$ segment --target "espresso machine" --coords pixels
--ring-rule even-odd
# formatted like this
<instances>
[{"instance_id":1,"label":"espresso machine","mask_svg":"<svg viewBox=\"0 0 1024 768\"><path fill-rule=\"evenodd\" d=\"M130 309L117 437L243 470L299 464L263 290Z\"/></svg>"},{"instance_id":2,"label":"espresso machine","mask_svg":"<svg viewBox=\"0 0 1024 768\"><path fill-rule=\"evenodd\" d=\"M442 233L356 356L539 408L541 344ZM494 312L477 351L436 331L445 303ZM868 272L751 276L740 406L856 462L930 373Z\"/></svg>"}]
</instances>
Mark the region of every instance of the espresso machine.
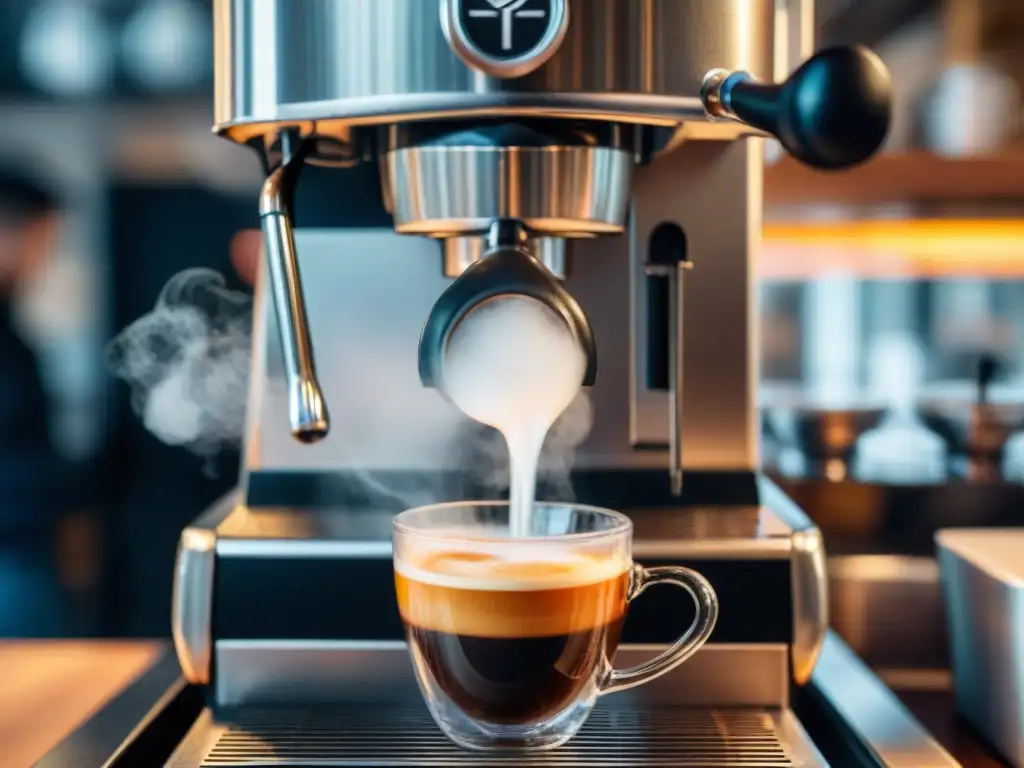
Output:
<instances>
[{"instance_id":1,"label":"espresso machine","mask_svg":"<svg viewBox=\"0 0 1024 768\"><path fill-rule=\"evenodd\" d=\"M483 302L514 294L543 302L565 320L588 357L586 380L592 428L575 453L570 482L542 487L541 493L615 508L633 517L638 562L693 566L711 581L722 605L714 636L695 658L652 684L602 702L577 739L536 761L538 765L923 766L957 765L870 670L830 631L822 535L804 514L758 471L756 257L760 237L765 139L813 167L837 171L868 160L883 144L890 117L889 74L876 56L860 47L813 51L813 0L214 0L217 133L256 150L267 171L259 202L266 256L255 292L252 371L241 483L182 533L175 577L173 632L179 670L144 722L174 736L165 760L169 766L525 765L523 758L462 753L434 727L415 685L395 604L390 548L390 517L410 503L501 496L501 482L473 470L490 439L443 398L443 351L450 329ZM303 228L295 193L312 166L325 167L381 200L388 227L350 220L331 228ZM669 589L638 601L625 627L618 664L643 659L674 639L693 617Z\"/></svg>"}]
</instances>

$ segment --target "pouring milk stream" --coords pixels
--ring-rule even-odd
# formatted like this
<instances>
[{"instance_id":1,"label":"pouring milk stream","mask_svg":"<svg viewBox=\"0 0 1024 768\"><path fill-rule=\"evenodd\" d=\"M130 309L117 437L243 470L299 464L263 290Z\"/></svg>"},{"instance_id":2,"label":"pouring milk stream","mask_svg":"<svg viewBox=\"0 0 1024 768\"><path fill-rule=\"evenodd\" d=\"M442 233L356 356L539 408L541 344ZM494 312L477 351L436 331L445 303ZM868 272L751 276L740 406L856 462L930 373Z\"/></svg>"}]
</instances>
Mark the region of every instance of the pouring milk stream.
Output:
<instances>
[{"instance_id":1,"label":"pouring milk stream","mask_svg":"<svg viewBox=\"0 0 1024 768\"><path fill-rule=\"evenodd\" d=\"M531 515L535 500L538 463L545 438L553 424L572 402L580 390L586 363L585 356L567 325L555 312L536 300L517 296L503 296L486 302L466 316L452 332L445 354L444 390L450 400L468 416L501 432L507 442L510 464L510 534L516 538L529 536Z\"/></svg>"}]
</instances>

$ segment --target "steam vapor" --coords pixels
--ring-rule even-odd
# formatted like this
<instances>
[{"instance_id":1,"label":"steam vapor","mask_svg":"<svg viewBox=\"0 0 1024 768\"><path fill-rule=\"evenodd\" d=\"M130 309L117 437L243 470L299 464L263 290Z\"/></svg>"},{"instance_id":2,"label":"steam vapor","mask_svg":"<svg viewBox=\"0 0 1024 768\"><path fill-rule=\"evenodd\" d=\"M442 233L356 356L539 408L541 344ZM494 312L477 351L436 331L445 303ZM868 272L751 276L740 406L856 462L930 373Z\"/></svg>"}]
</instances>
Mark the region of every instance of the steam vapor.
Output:
<instances>
[{"instance_id":1,"label":"steam vapor","mask_svg":"<svg viewBox=\"0 0 1024 768\"><path fill-rule=\"evenodd\" d=\"M244 293L228 290L223 276L209 269L190 269L175 275L163 289L153 310L122 331L107 347L106 358L112 373L130 386L132 407L147 429L164 443L185 448L202 457L213 458L220 450L236 445L243 434L251 353L251 299Z\"/></svg>"},{"instance_id":2,"label":"steam vapor","mask_svg":"<svg viewBox=\"0 0 1024 768\"><path fill-rule=\"evenodd\" d=\"M132 407L148 431L165 444L182 447L210 461L223 449L238 446L244 432L251 359L252 300L247 294L226 289L225 277L209 269L189 269L174 276L163 289L152 311L132 323L109 343L106 354L110 371L130 386ZM453 407L449 418L419 419L388 409L386 397L371 410L335 414L347 439L337 458L349 492L374 500L383 508L402 508L485 493L490 498L500 497L509 487L507 446L499 432L465 418ZM538 482L547 490L546 497L566 502L573 499L570 475L577 448L590 432L593 408L582 390L548 432L538 467ZM367 457L381 454L382 442L398 437L421 446L438 462L437 470L411 479L401 487L366 463ZM503 345L516 338L520 324L510 322L485 343ZM439 479L444 470L455 470L469 485L454 487L451 480ZM403 387L420 385L396 379L391 399L400 398Z\"/></svg>"}]
</instances>

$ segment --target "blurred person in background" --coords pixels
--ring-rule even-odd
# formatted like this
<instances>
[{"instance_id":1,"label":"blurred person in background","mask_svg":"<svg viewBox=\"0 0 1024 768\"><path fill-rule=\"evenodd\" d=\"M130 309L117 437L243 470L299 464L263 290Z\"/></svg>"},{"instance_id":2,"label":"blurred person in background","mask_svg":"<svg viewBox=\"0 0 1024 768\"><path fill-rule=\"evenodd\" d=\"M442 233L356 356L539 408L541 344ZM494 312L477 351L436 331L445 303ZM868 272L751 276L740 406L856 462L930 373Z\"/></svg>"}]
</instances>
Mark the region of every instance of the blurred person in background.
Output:
<instances>
[{"instance_id":1,"label":"blurred person in background","mask_svg":"<svg viewBox=\"0 0 1024 768\"><path fill-rule=\"evenodd\" d=\"M87 475L63 458L56 449L51 436L51 405L45 391L38 357L18 332L16 305L19 294L29 278L48 261L56 245L60 206L56 198L29 174L16 169L0 167L0 637L55 637L63 634L65 615L62 593L54 556L54 538L57 525L67 513L84 505Z\"/></svg>"}]
</instances>

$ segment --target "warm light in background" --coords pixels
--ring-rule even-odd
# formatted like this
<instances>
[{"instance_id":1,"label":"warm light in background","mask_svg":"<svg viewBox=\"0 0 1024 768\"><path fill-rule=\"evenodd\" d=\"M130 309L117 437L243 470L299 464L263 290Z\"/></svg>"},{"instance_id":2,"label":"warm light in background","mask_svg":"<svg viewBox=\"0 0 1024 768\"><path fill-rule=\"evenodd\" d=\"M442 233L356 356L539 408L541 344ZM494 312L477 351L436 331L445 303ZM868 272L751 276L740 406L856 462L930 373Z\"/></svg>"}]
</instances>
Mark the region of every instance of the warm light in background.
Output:
<instances>
[{"instance_id":1,"label":"warm light in background","mask_svg":"<svg viewBox=\"0 0 1024 768\"><path fill-rule=\"evenodd\" d=\"M795 224L773 223L764 227L764 244L760 266L761 277L770 280L799 280L841 273L863 278L938 278L961 277L1024 278L1024 219L964 220L903 220Z\"/></svg>"}]
</instances>

